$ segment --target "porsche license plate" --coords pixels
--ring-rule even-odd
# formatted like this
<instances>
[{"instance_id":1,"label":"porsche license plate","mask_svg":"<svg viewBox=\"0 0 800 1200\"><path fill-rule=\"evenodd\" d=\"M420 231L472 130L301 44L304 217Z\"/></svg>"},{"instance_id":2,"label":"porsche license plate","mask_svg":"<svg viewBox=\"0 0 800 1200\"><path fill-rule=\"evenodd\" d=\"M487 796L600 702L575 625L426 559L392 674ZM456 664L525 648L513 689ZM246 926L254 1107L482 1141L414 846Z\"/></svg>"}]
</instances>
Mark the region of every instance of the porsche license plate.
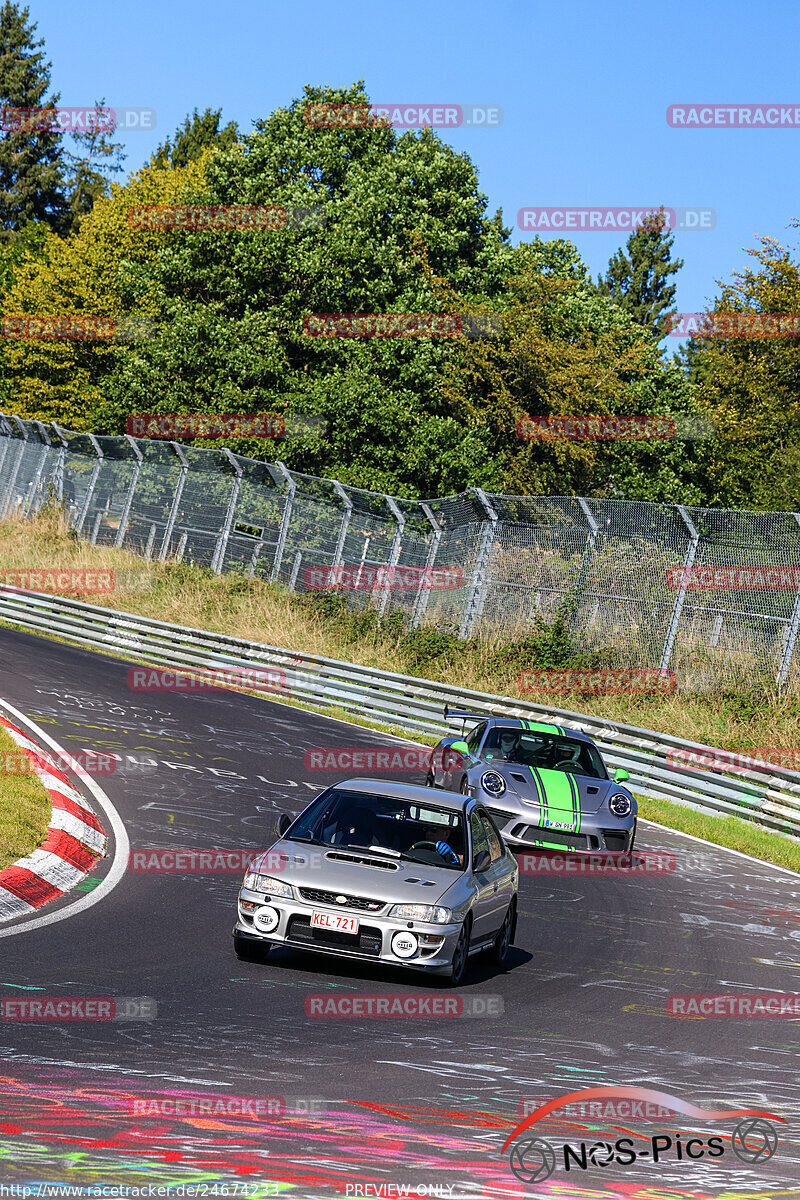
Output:
<instances>
[{"instance_id":1,"label":"porsche license plate","mask_svg":"<svg viewBox=\"0 0 800 1200\"><path fill-rule=\"evenodd\" d=\"M574 822L569 822L547 821L545 827L559 830L574 831Z\"/></svg>"},{"instance_id":2,"label":"porsche license plate","mask_svg":"<svg viewBox=\"0 0 800 1200\"><path fill-rule=\"evenodd\" d=\"M359 918L348 916L342 914L328 913L314 910L311 917L311 926L354 934L358 933L359 925Z\"/></svg>"}]
</instances>

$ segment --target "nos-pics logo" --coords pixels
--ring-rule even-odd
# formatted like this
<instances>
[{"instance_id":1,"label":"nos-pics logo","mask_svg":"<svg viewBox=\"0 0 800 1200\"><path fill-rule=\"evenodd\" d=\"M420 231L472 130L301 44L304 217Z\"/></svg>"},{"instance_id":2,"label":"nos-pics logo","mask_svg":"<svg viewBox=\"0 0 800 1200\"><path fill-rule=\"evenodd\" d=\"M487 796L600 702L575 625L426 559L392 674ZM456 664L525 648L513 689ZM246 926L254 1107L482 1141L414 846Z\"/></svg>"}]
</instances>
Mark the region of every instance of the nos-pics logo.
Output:
<instances>
[{"instance_id":1,"label":"nos-pics logo","mask_svg":"<svg viewBox=\"0 0 800 1200\"><path fill-rule=\"evenodd\" d=\"M591 1167L632 1166L639 1160L647 1164L671 1158L686 1161L721 1157L726 1151L723 1136L681 1138L663 1133L652 1137L646 1142L624 1137L609 1141L564 1143L558 1151L542 1137L531 1137L517 1142L510 1150L509 1165L516 1177L526 1184L538 1183L548 1178L561 1166L565 1171L586 1170ZM536 1109L513 1130L502 1147L502 1153L522 1134L553 1111L571 1104L613 1096L655 1104L704 1122L740 1118L730 1137L730 1148L738 1160L751 1165L766 1162L776 1153L779 1138L772 1121L784 1122L785 1118L764 1110L708 1110L700 1108L670 1094L648 1088L602 1086L574 1092L557 1097Z\"/></svg>"}]
</instances>

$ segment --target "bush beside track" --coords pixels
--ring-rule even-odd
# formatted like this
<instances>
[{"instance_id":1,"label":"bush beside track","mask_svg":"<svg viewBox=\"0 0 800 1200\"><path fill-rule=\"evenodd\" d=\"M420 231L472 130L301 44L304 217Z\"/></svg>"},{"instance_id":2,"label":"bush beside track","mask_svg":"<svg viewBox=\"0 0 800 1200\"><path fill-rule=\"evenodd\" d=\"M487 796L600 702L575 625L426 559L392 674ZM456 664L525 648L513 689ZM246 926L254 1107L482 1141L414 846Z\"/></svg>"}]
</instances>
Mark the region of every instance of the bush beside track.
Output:
<instances>
[{"instance_id":1,"label":"bush beside track","mask_svg":"<svg viewBox=\"0 0 800 1200\"><path fill-rule=\"evenodd\" d=\"M15 742L0 727L0 870L27 855L42 843L46 835L51 814L51 798L37 775L32 772L6 769L9 764L18 764L25 757Z\"/></svg>"}]
</instances>

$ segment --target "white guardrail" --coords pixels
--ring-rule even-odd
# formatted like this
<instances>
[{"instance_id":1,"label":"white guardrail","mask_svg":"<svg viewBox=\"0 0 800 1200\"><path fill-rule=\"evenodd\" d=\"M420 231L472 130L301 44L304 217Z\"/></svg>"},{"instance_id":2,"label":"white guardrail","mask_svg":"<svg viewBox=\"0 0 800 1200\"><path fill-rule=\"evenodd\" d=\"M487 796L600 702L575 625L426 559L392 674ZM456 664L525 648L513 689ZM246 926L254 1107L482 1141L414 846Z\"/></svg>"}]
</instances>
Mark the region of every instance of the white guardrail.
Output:
<instances>
[{"instance_id":1,"label":"white guardrail","mask_svg":"<svg viewBox=\"0 0 800 1200\"><path fill-rule=\"evenodd\" d=\"M781 767L747 762L738 757L736 775L713 770L675 768L676 761L692 762L693 756L714 756L714 748L654 731L552 707L466 689L209 632L182 627L73 600L39 593L0 591L0 623L53 635L75 644L116 651L135 661L198 672L278 667L285 675L285 689L267 693L273 699L287 698L339 709L410 731L441 735L455 730L444 718L443 705L549 722L583 731L598 742L609 767L629 770L633 790L643 796L668 800L719 815L733 815L777 832L800 838L800 773Z\"/></svg>"}]
</instances>

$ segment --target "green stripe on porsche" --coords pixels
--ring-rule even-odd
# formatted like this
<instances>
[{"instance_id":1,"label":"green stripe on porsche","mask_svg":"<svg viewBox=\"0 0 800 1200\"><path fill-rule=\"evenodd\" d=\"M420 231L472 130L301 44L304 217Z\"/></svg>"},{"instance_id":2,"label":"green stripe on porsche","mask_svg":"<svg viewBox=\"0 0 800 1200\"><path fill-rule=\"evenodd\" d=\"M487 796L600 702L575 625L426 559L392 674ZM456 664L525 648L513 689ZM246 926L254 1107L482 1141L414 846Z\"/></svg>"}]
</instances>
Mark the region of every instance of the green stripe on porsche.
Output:
<instances>
[{"instance_id":1,"label":"green stripe on porsche","mask_svg":"<svg viewBox=\"0 0 800 1200\"><path fill-rule=\"evenodd\" d=\"M579 833L581 825L581 813L580 792L574 776L568 773L550 770L546 771L546 782L536 768L530 767L531 773L535 783L540 805L540 826L550 819L550 808L561 813L571 812L574 826L573 832Z\"/></svg>"},{"instance_id":2,"label":"green stripe on porsche","mask_svg":"<svg viewBox=\"0 0 800 1200\"><path fill-rule=\"evenodd\" d=\"M563 728L556 726L552 724L540 723L529 720L522 720L523 727L531 731L550 733L554 733L558 735L564 736L565 732Z\"/></svg>"},{"instance_id":3,"label":"green stripe on porsche","mask_svg":"<svg viewBox=\"0 0 800 1200\"><path fill-rule=\"evenodd\" d=\"M548 806L546 789L535 767L529 767L533 779L537 794L540 809L539 824L544 825L548 818Z\"/></svg>"}]
</instances>

